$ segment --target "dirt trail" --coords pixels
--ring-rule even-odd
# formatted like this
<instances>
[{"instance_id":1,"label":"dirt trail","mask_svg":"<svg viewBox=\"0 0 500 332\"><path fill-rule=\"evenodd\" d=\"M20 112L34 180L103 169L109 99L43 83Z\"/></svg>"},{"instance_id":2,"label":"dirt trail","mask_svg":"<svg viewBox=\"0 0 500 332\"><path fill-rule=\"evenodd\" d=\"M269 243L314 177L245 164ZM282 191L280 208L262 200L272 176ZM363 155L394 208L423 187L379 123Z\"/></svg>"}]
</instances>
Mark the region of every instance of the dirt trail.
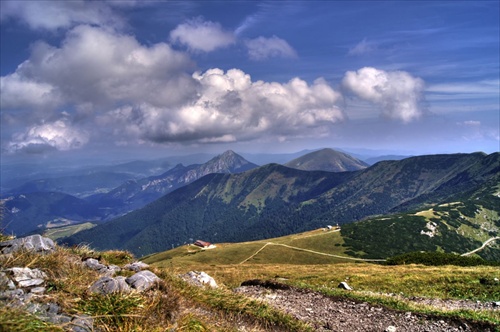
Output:
<instances>
[{"instance_id":1,"label":"dirt trail","mask_svg":"<svg viewBox=\"0 0 500 332\"><path fill-rule=\"evenodd\" d=\"M500 240L500 237L493 237L484 242L481 247L478 248L469 252L463 254L460 256L467 256L475 253L483 249L491 242L498 240Z\"/></svg>"},{"instance_id":2,"label":"dirt trail","mask_svg":"<svg viewBox=\"0 0 500 332\"><path fill-rule=\"evenodd\" d=\"M495 331L492 325L479 324L462 320L440 318L427 315L408 312L399 312L384 307L356 301L349 299L329 297L317 292L299 289L286 285L273 282L265 282L254 280L246 283L234 291L250 297L262 300L270 305L312 325L316 331L342 331L347 332L356 331L394 331L398 332L405 331L413 332L462 331ZM477 309L477 302L467 301L458 304L456 300L452 307ZM499 310L486 303L479 309L490 310ZM443 306L443 303L426 303L422 301L421 304Z\"/></svg>"},{"instance_id":3,"label":"dirt trail","mask_svg":"<svg viewBox=\"0 0 500 332\"><path fill-rule=\"evenodd\" d=\"M332 254L325 253L311 250L298 247L291 246L284 244L269 242L263 245L263 246L253 254L238 264L242 264L254 257L261 252L264 248L268 246L268 245L281 246L295 250L307 252L320 255L338 258L341 259L357 261L372 262L384 262L387 260L383 259L366 259L343 256Z\"/></svg>"},{"instance_id":4,"label":"dirt trail","mask_svg":"<svg viewBox=\"0 0 500 332\"><path fill-rule=\"evenodd\" d=\"M266 247L270 245L281 246L295 250L307 252L320 255L355 261L376 262L385 262L385 259L367 259L357 258L326 253L316 251L308 249L297 247L292 246L284 244L271 242L267 242L259 249L254 253L239 263L239 264L243 264L257 255ZM324 235L328 233L321 233L307 236L302 238ZM341 230L339 229L330 232L338 232Z\"/></svg>"}]
</instances>

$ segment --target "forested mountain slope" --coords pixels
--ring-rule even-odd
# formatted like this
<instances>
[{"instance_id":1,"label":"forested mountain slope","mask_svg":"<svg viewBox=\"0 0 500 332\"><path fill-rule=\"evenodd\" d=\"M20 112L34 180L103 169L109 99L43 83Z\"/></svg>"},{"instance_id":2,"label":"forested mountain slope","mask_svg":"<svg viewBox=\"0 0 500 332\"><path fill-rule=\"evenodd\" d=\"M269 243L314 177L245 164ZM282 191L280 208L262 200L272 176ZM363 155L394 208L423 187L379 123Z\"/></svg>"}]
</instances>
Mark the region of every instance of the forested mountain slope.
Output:
<instances>
[{"instance_id":1,"label":"forested mountain slope","mask_svg":"<svg viewBox=\"0 0 500 332\"><path fill-rule=\"evenodd\" d=\"M212 242L232 242L268 238L317 228L329 224L353 222L372 215L378 215L433 204L463 195L470 195L486 184L498 181L500 153L489 154L475 153L471 154L439 155L415 157L399 161L380 162L362 171L337 173L327 172L307 172L272 164L239 174L211 174L169 194L141 209L90 230L81 232L65 241L72 244L87 242L98 248L122 248L130 250L139 255L160 251L200 238Z\"/></svg>"}]
</instances>

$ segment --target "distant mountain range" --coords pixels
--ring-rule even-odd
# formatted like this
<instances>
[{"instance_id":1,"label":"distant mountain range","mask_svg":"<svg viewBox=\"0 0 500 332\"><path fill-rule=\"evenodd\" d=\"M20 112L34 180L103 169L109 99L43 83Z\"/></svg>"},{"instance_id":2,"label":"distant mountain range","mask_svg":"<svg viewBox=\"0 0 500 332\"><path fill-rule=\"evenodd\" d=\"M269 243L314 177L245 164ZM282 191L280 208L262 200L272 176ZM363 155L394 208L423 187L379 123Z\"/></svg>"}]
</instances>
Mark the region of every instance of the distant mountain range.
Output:
<instances>
[{"instance_id":1,"label":"distant mountain range","mask_svg":"<svg viewBox=\"0 0 500 332\"><path fill-rule=\"evenodd\" d=\"M52 191L56 190L80 197L88 196L90 191L93 189L99 190L103 188L108 190L119 185L128 179L138 179L162 173L171 168L170 162L164 159L152 160L135 161L106 165L88 165L72 164L67 162L56 165L50 163L46 164L41 161L39 163L31 164L20 163L2 164L0 171L1 179L0 177L1 191L3 195L12 194L21 194L25 186L32 187L37 187L41 185L40 189L44 191Z\"/></svg>"},{"instance_id":2,"label":"distant mountain range","mask_svg":"<svg viewBox=\"0 0 500 332\"><path fill-rule=\"evenodd\" d=\"M112 218L141 207L176 189L211 173L239 173L257 167L232 151L227 151L203 164L194 164L186 167L180 164L158 176L152 176L140 179L135 179L128 173L98 172L87 174L44 179L30 181L19 187L14 189L2 199L5 205L5 215L0 225L4 231L21 235L35 231L44 229L48 223L58 218L73 222L77 222L85 220L100 221ZM121 171L133 169L140 172L139 166L151 167L151 163L136 162L118 165L117 169ZM81 199L58 191L58 189L74 193L94 192L94 194ZM109 186L114 183L116 188L109 188L105 192L96 194L95 192L104 191L102 186Z\"/></svg>"},{"instance_id":3,"label":"distant mountain range","mask_svg":"<svg viewBox=\"0 0 500 332\"><path fill-rule=\"evenodd\" d=\"M318 170L335 172L354 171L363 169L369 166L368 164L345 153L333 150L333 149L326 148L324 149L312 152L298 158L292 160L284 164L285 166L301 170L311 171Z\"/></svg>"},{"instance_id":4,"label":"distant mountain range","mask_svg":"<svg viewBox=\"0 0 500 332\"><path fill-rule=\"evenodd\" d=\"M133 210L142 207L147 204L176 189L194 181L208 174L215 173L236 173L243 172L258 167L232 151L229 150L215 157L203 164L195 164L187 166L180 164L162 174L157 176L153 176L137 180L131 180L108 192L103 194L98 194L87 198L88 201L96 205L101 209L105 209L117 214Z\"/></svg>"},{"instance_id":5,"label":"distant mountain range","mask_svg":"<svg viewBox=\"0 0 500 332\"><path fill-rule=\"evenodd\" d=\"M55 192L33 192L35 193L18 194L2 199L4 216L1 220L0 229L7 234L23 235L29 233L37 231L41 231L48 227L68 224L92 220L101 220L101 215L99 210L93 205L83 200L67 194Z\"/></svg>"},{"instance_id":6,"label":"distant mountain range","mask_svg":"<svg viewBox=\"0 0 500 332\"><path fill-rule=\"evenodd\" d=\"M437 155L413 157L398 161L383 161L363 170L337 173L321 171L302 171L271 163L239 174L209 174L160 198L145 207L91 229L78 233L64 241L69 244L86 242L99 249L119 248L130 250L139 256L164 250L199 238L212 242L232 242L268 238L309 230L331 224L344 224L360 220L369 216L406 211L471 195L487 185L498 184L500 171L500 154L465 154Z\"/></svg>"},{"instance_id":7,"label":"distant mountain range","mask_svg":"<svg viewBox=\"0 0 500 332\"><path fill-rule=\"evenodd\" d=\"M41 192L59 192L68 194L82 198L91 194L96 194L96 192L106 192L116 187L129 180L134 179L134 175L130 174L117 172L90 172L86 174L71 175L51 178L45 178L29 181L17 187L10 190L9 193L14 195Z\"/></svg>"}]
</instances>

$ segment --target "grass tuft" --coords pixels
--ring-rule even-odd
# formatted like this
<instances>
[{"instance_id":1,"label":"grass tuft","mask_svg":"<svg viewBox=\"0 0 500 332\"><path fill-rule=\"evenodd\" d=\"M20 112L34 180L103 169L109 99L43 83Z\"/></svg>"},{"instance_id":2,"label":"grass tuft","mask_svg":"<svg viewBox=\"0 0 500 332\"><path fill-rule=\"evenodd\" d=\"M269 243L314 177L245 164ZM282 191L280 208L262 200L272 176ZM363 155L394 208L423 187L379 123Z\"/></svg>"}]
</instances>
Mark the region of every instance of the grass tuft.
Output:
<instances>
[{"instance_id":1,"label":"grass tuft","mask_svg":"<svg viewBox=\"0 0 500 332\"><path fill-rule=\"evenodd\" d=\"M106 330L110 331L121 330L126 326L130 326L131 321L143 318L141 314L140 310L143 305L144 301L143 297L136 293L127 294L117 293L105 295L97 294L92 294L84 298L79 301L78 309L85 314L92 316L99 326L104 326Z\"/></svg>"},{"instance_id":2,"label":"grass tuft","mask_svg":"<svg viewBox=\"0 0 500 332\"><path fill-rule=\"evenodd\" d=\"M27 313L24 311L17 308L12 308L0 305L0 331L14 331L37 332L61 332L64 330L59 327L43 321L39 319L35 316Z\"/></svg>"},{"instance_id":3,"label":"grass tuft","mask_svg":"<svg viewBox=\"0 0 500 332\"><path fill-rule=\"evenodd\" d=\"M182 332L186 331L187 332L206 332L210 331L210 330L199 318L192 314L188 314L181 319L178 325L179 325L177 331Z\"/></svg>"}]
</instances>

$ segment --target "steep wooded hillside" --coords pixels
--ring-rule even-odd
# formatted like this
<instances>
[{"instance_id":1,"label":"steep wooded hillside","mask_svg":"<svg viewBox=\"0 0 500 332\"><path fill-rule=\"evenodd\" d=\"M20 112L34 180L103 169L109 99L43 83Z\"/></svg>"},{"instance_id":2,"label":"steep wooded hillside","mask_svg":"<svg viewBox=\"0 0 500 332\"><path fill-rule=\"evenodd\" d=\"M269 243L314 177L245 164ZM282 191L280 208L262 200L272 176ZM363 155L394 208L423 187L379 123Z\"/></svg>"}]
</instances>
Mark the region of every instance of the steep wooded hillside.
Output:
<instances>
[{"instance_id":1,"label":"steep wooded hillside","mask_svg":"<svg viewBox=\"0 0 500 332\"><path fill-rule=\"evenodd\" d=\"M428 252L439 251L450 253L477 255L487 260L500 261L500 183L498 179L488 182L466 199L455 199L410 213L400 213L372 218L359 222L344 225L341 231L347 252L353 256L367 258L385 258L410 252L424 251Z\"/></svg>"}]
</instances>

